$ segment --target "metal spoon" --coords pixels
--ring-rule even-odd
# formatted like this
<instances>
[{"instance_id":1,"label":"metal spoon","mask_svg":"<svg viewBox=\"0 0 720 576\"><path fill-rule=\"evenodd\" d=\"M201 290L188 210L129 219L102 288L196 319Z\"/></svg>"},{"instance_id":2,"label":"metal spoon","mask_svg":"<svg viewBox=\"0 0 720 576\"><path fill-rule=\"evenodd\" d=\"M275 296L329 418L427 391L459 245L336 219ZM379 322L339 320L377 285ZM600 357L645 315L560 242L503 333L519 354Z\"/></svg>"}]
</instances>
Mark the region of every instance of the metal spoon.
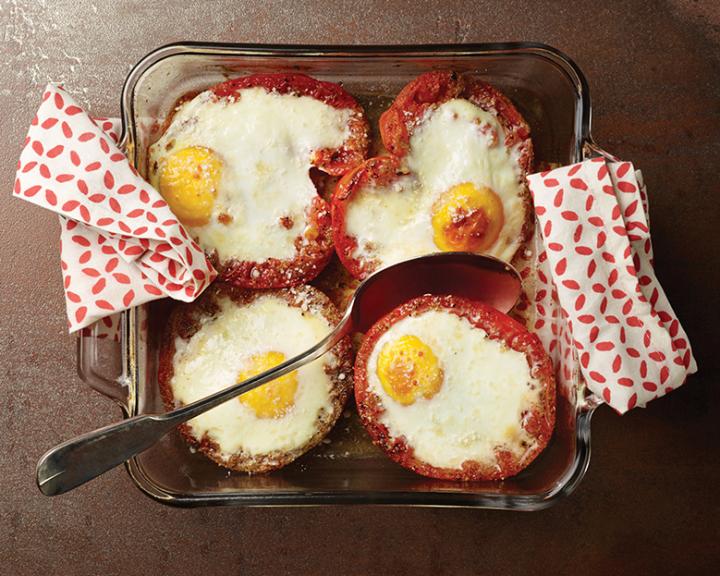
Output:
<instances>
[{"instance_id":1,"label":"metal spoon","mask_svg":"<svg viewBox=\"0 0 720 576\"><path fill-rule=\"evenodd\" d=\"M468 253L439 253L408 260L377 271L359 285L340 322L325 338L304 352L263 373L180 408L163 414L139 415L85 434L61 444L47 452L38 463L36 473L38 487L45 495L52 496L64 493L96 477L149 448L175 427L229 400L296 369L316 359L334 347L341 339L354 331L365 332L378 320L394 308L415 297L426 294L452 294L487 303L504 312L510 311L521 293L521 282L518 274L512 267L497 259Z\"/></svg>"}]
</instances>

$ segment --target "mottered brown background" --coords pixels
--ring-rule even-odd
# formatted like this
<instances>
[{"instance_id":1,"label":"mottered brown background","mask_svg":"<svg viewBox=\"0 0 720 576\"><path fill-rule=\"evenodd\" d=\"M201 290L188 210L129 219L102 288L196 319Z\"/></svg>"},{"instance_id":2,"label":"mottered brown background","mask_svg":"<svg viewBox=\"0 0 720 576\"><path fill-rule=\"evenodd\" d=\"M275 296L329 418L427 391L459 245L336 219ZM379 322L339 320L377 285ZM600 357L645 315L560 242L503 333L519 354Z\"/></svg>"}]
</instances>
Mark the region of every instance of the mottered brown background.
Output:
<instances>
[{"instance_id":1,"label":"mottered brown background","mask_svg":"<svg viewBox=\"0 0 720 576\"><path fill-rule=\"evenodd\" d=\"M720 481L720 454L717 446L719 346L717 333L720 256L718 249L720 181L720 5L712 1L658 0L551 2L379 2L182 2L119 2L0 0L0 184L5 190L0 201L0 573L9 575L42 574L278 574L548 574L716 574L720 560L720 507L716 494ZM429 43L527 40L547 42L572 56L588 77L593 101L593 134L602 146L642 168L649 190L657 272L692 341L701 371L680 390L622 418L604 406L594 415L591 470L575 493L549 510L533 513L472 510L353 507L286 509L169 509L142 496L121 468L63 497L45 499L34 486L34 464L45 450L66 438L116 420L118 409L86 388L75 374L75 340L66 334L57 241L59 230L56 216L10 197L14 171L25 133L47 81L60 81L96 115L117 115L122 81L132 65L154 47L179 40L284 43Z\"/></svg>"}]
</instances>

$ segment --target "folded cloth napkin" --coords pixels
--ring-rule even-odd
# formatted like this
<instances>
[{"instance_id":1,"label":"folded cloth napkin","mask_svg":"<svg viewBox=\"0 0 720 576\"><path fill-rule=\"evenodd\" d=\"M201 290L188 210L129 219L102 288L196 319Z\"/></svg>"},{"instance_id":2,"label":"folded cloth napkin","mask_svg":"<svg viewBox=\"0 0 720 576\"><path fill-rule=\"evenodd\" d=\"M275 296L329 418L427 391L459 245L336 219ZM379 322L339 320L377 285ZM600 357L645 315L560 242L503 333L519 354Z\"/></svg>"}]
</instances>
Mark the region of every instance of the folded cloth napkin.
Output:
<instances>
[{"instance_id":1,"label":"folded cloth napkin","mask_svg":"<svg viewBox=\"0 0 720 576\"><path fill-rule=\"evenodd\" d=\"M118 147L116 123L106 119L94 120L60 86L50 85L45 90L42 103L31 125L19 163L13 192L15 196L56 212L60 215L61 233L61 263L65 290L69 331L74 332L106 316L149 301L167 296L184 301L193 301L217 275L200 247L193 241L159 194L141 178Z\"/></svg>"},{"instance_id":2,"label":"folded cloth napkin","mask_svg":"<svg viewBox=\"0 0 720 576\"><path fill-rule=\"evenodd\" d=\"M683 384L687 375L696 372L697 368L688 339L654 274L646 195L641 174L628 162L607 162L600 157L583 162L528 176L543 246L537 260L547 262L546 273L538 276L548 284L541 292L542 296L556 295L569 339L577 353L580 369L590 389L621 413L661 396Z\"/></svg>"}]
</instances>

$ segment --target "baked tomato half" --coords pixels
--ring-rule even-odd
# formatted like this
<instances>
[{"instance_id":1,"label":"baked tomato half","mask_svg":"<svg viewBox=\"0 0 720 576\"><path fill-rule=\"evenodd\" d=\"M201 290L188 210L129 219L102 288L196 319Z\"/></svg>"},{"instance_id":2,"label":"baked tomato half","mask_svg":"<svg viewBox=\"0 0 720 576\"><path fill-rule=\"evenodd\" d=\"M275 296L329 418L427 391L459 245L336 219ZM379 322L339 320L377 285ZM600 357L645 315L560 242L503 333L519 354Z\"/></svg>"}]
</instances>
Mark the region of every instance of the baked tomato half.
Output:
<instances>
[{"instance_id":1,"label":"baked tomato half","mask_svg":"<svg viewBox=\"0 0 720 576\"><path fill-rule=\"evenodd\" d=\"M424 296L412 300L390 312L370 329L360 347L355 363L355 397L361 419L373 441L395 462L424 476L449 480L500 480L515 475L529 465L548 444L555 424L556 387L552 365L538 338L508 316L485 304L451 296Z\"/></svg>"},{"instance_id":2,"label":"baked tomato half","mask_svg":"<svg viewBox=\"0 0 720 576\"><path fill-rule=\"evenodd\" d=\"M181 99L159 138L148 150L148 177L217 268L221 280L244 288L282 288L306 283L316 276L328 262L333 252L330 206L318 193L312 174L317 170L334 177L342 175L364 160L368 146L368 125L362 107L341 86L299 74L259 74L229 80L200 93Z\"/></svg>"},{"instance_id":3,"label":"baked tomato half","mask_svg":"<svg viewBox=\"0 0 720 576\"><path fill-rule=\"evenodd\" d=\"M336 247L343 263L354 276L363 278L379 267L438 251L462 251L489 255L511 262L532 232L533 221L531 201L526 179L533 157L528 125L507 97L491 86L477 79L448 72L430 72L419 77L404 88L379 121L382 139L390 155L369 160L351 172L337 185L333 201L333 224Z\"/></svg>"},{"instance_id":4,"label":"baked tomato half","mask_svg":"<svg viewBox=\"0 0 720 576\"><path fill-rule=\"evenodd\" d=\"M249 291L214 282L195 302L175 304L162 335L159 353L158 383L165 406L168 410L187 404L270 369L316 343L340 320L340 314L327 297L315 288L303 286L279 290ZM352 386L352 353L350 339L346 337L323 358L246 393L179 426L179 431L188 443L217 464L236 471L252 473L268 472L282 467L320 443L341 415Z\"/></svg>"}]
</instances>

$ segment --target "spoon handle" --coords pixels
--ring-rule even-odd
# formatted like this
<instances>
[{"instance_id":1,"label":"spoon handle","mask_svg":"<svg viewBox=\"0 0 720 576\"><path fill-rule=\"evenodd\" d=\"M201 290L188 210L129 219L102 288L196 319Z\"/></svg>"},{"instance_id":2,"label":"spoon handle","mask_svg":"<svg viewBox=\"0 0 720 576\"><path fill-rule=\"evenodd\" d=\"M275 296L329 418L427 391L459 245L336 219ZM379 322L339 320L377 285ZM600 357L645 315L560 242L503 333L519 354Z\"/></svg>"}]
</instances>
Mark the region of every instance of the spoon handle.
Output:
<instances>
[{"instance_id":1,"label":"spoon handle","mask_svg":"<svg viewBox=\"0 0 720 576\"><path fill-rule=\"evenodd\" d=\"M122 463L130 457L147 449L172 428L171 423L153 415L141 415L119 422L82 435L61 444L47 452L38 463L36 471L36 478L39 489L47 496L58 495L77 487Z\"/></svg>"},{"instance_id":2,"label":"spoon handle","mask_svg":"<svg viewBox=\"0 0 720 576\"><path fill-rule=\"evenodd\" d=\"M346 314L333 331L311 348L271 369L244 381L217 392L207 397L167 413L158 415L153 414L136 416L115 424L84 434L57 446L46 453L37 464L36 476L38 487L45 495L52 496L67 492L102 474L147 449L175 427L231 399L290 372L318 358L331 349L351 330L350 314Z\"/></svg>"}]
</instances>

